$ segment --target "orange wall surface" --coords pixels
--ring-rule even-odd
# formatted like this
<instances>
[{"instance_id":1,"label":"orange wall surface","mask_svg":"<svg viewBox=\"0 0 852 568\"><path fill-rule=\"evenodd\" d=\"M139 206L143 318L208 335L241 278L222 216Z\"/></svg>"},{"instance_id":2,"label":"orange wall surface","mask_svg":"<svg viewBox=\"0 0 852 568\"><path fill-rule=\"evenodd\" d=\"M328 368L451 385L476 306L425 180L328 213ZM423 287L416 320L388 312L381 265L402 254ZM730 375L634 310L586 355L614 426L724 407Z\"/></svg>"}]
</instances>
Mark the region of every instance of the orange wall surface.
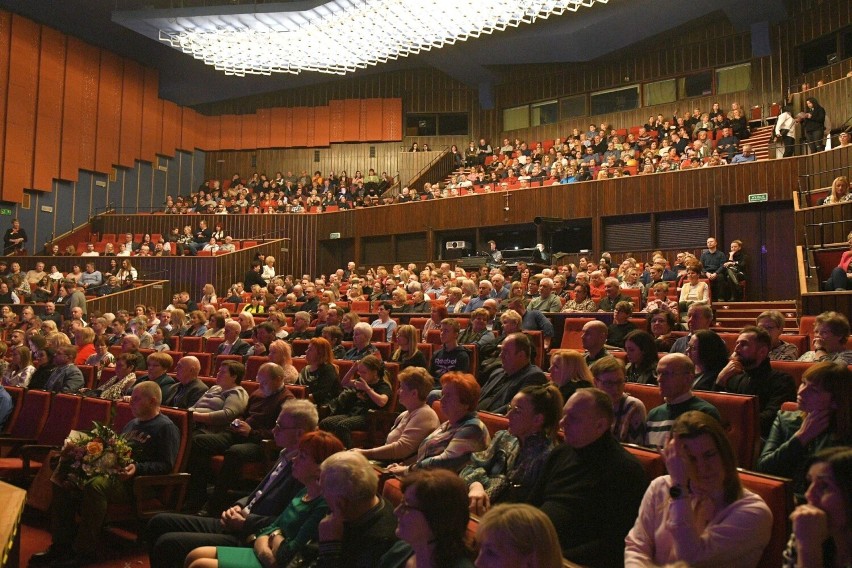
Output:
<instances>
[{"instance_id":1,"label":"orange wall surface","mask_svg":"<svg viewBox=\"0 0 852 568\"><path fill-rule=\"evenodd\" d=\"M80 170L109 173L114 166L133 168L136 161L155 162L158 155L173 157L177 151L249 150L267 148L326 147L335 142L384 142L402 140L402 99L375 99L332 101L327 106L313 107L260 109L255 114L208 116L159 98L159 72L24 18L0 9L0 108L6 111L0 118L0 201L22 202L25 188L51 192L55 179L77 182Z\"/></svg>"}]
</instances>

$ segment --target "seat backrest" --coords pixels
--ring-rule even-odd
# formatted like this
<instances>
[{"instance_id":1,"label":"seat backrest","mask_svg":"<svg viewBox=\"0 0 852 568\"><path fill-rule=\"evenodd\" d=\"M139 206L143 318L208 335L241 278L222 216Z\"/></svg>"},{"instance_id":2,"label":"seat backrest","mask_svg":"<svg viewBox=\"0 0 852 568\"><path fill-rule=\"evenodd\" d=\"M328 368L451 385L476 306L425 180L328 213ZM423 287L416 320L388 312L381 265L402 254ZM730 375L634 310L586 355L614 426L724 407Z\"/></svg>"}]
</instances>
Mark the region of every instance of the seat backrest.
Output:
<instances>
[{"instance_id":1,"label":"seat backrest","mask_svg":"<svg viewBox=\"0 0 852 568\"><path fill-rule=\"evenodd\" d=\"M180 432L180 438L177 457L172 472L173 473L184 471L189 455L192 432L192 413L182 409L167 407L161 407L161 413L173 421Z\"/></svg>"},{"instance_id":2,"label":"seat backrest","mask_svg":"<svg viewBox=\"0 0 852 568\"><path fill-rule=\"evenodd\" d=\"M265 363L269 362L269 358L265 356L250 356L246 361L246 371L244 380L255 381L259 368Z\"/></svg>"},{"instance_id":3,"label":"seat backrest","mask_svg":"<svg viewBox=\"0 0 852 568\"><path fill-rule=\"evenodd\" d=\"M385 361L389 361L391 357L391 344L387 342L381 341L374 341L372 344L376 347L381 355L381 358Z\"/></svg>"},{"instance_id":4,"label":"seat backrest","mask_svg":"<svg viewBox=\"0 0 852 568\"><path fill-rule=\"evenodd\" d=\"M118 433L122 432L126 425L134 418L129 403L121 401L115 404L111 426L113 430Z\"/></svg>"},{"instance_id":5,"label":"seat backrest","mask_svg":"<svg viewBox=\"0 0 852 568\"><path fill-rule=\"evenodd\" d=\"M492 437L499 431L508 429L508 417L503 415L482 411L477 412L479 418L485 425Z\"/></svg>"},{"instance_id":6,"label":"seat backrest","mask_svg":"<svg viewBox=\"0 0 852 568\"><path fill-rule=\"evenodd\" d=\"M37 390L28 390L24 398L23 404L17 418L9 430L11 436L21 438L38 438L48 418L52 398L50 392Z\"/></svg>"},{"instance_id":7,"label":"seat backrest","mask_svg":"<svg viewBox=\"0 0 852 568\"><path fill-rule=\"evenodd\" d=\"M813 337L816 316L808 316L804 315L800 317L799 324L799 334L808 336ZM836 266L835 262L832 266Z\"/></svg>"},{"instance_id":8,"label":"seat backrest","mask_svg":"<svg viewBox=\"0 0 852 568\"><path fill-rule=\"evenodd\" d=\"M544 338L543 333L539 330L523 330L523 333L529 337L534 348L535 354L535 360L532 362L539 367L542 367L544 358Z\"/></svg>"},{"instance_id":9,"label":"seat backrest","mask_svg":"<svg viewBox=\"0 0 852 568\"><path fill-rule=\"evenodd\" d=\"M810 350L810 337L802 334L785 334L780 336L780 339L785 342L793 344L798 350L800 355Z\"/></svg>"},{"instance_id":10,"label":"seat backrest","mask_svg":"<svg viewBox=\"0 0 852 568\"><path fill-rule=\"evenodd\" d=\"M782 403L781 410L789 412L797 412L799 409L798 402L789 401Z\"/></svg>"},{"instance_id":11,"label":"seat backrest","mask_svg":"<svg viewBox=\"0 0 852 568\"><path fill-rule=\"evenodd\" d=\"M94 386L96 376L95 367L88 365L77 365L81 372L84 378L84 384L85 388L93 388Z\"/></svg>"},{"instance_id":12,"label":"seat backrest","mask_svg":"<svg viewBox=\"0 0 852 568\"><path fill-rule=\"evenodd\" d=\"M292 357L304 356L310 344L310 340L304 340L296 339L291 343Z\"/></svg>"},{"instance_id":13,"label":"seat backrest","mask_svg":"<svg viewBox=\"0 0 852 568\"><path fill-rule=\"evenodd\" d=\"M630 395L638 399L644 404L647 411L657 407L663 404L664 400L657 385L648 385L629 382L625 384L625 392Z\"/></svg>"},{"instance_id":14,"label":"seat backrest","mask_svg":"<svg viewBox=\"0 0 852 568\"><path fill-rule=\"evenodd\" d=\"M61 446L69 433L76 422L77 416L79 412L82 397L71 394L56 394L51 405L49 416L45 425L38 437L38 443L43 445L56 446Z\"/></svg>"},{"instance_id":15,"label":"seat backrest","mask_svg":"<svg viewBox=\"0 0 852 568\"><path fill-rule=\"evenodd\" d=\"M782 556L790 533L789 516L793 509L793 503L792 488L789 480L743 470L739 470L739 475L741 482L745 488L760 496L771 510L773 515L772 530L770 540L758 564L758 568L775 568L782 565Z\"/></svg>"},{"instance_id":16,"label":"seat backrest","mask_svg":"<svg viewBox=\"0 0 852 568\"><path fill-rule=\"evenodd\" d=\"M385 481L382 487L382 497L386 499L389 503L395 507L401 503L403 495L402 496L401 484L400 480L396 478L390 478Z\"/></svg>"},{"instance_id":17,"label":"seat backrest","mask_svg":"<svg viewBox=\"0 0 852 568\"><path fill-rule=\"evenodd\" d=\"M204 352L216 354L218 347L224 342L224 338L220 337L215 338L211 337L206 340L204 348Z\"/></svg>"},{"instance_id":18,"label":"seat backrest","mask_svg":"<svg viewBox=\"0 0 852 568\"><path fill-rule=\"evenodd\" d=\"M4 433L8 432L17 419L20 413L27 390L22 387L17 387L7 386L5 388L12 400L13 404L12 412L10 414L4 426L3 431Z\"/></svg>"},{"instance_id":19,"label":"seat backrest","mask_svg":"<svg viewBox=\"0 0 852 568\"><path fill-rule=\"evenodd\" d=\"M391 411L395 411L398 402L399 382L398 373L399 375L399 364L388 362L385 363L386 375L391 387L391 395L385 409ZM385 359L386 362L389 359Z\"/></svg>"},{"instance_id":20,"label":"seat backrest","mask_svg":"<svg viewBox=\"0 0 852 568\"><path fill-rule=\"evenodd\" d=\"M387 337L387 328L372 328L372 337L371 342L382 342L386 341Z\"/></svg>"},{"instance_id":21,"label":"seat backrest","mask_svg":"<svg viewBox=\"0 0 852 568\"><path fill-rule=\"evenodd\" d=\"M713 405L719 412L729 440L737 457L738 464L742 467L749 468L753 467L760 445L759 408L759 402L756 396L704 391L695 391L695 395Z\"/></svg>"},{"instance_id":22,"label":"seat backrest","mask_svg":"<svg viewBox=\"0 0 852 568\"><path fill-rule=\"evenodd\" d=\"M417 329L422 331L425 325L429 318L421 317L413 317L409 319L409 324L413 326Z\"/></svg>"},{"instance_id":23,"label":"seat backrest","mask_svg":"<svg viewBox=\"0 0 852 568\"><path fill-rule=\"evenodd\" d=\"M784 372L793 377L797 387L801 384L804 372L815 364L810 362L788 361L771 361L770 364L773 369Z\"/></svg>"},{"instance_id":24,"label":"seat backrest","mask_svg":"<svg viewBox=\"0 0 852 568\"><path fill-rule=\"evenodd\" d=\"M343 378L356 362L347 360L342 360L336 359L331 362L337 367L338 375L339 379Z\"/></svg>"},{"instance_id":25,"label":"seat backrest","mask_svg":"<svg viewBox=\"0 0 852 568\"><path fill-rule=\"evenodd\" d=\"M88 430L92 428L94 422L108 425L110 423L112 408L112 401L93 397L87 397L82 400L77 418L73 427L76 430Z\"/></svg>"},{"instance_id":26,"label":"seat backrest","mask_svg":"<svg viewBox=\"0 0 852 568\"><path fill-rule=\"evenodd\" d=\"M582 327L587 323L594 320L596 318L582 317L566 317L564 323L563 333L561 341L560 348L565 349L572 349L581 350L583 349L581 337L582 331Z\"/></svg>"},{"instance_id":27,"label":"seat backrest","mask_svg":"<svg viewBox=\"0 0 852 568\"><path fill-rule=\"evenodd\" d=\"M175 369L177 364L184 355L184 352L182 351L165 350L163 352L171 356L173 361L173 365L172 368Z\"/></svg>"},{"instance_id":28,"label":"seat backrest","mask_svg":"<svg viewBox=\"0 0 852 568\"><path fill-rule=\"evenodd\" d=\"M210 376L213 360L213 355L209 353L203 352L187 352L187 356L192 356L196 357L199 361L201 366L200 375L203 376Z\"/></svg>"},{"instance_id":29,"label":"seat backrest","mask_svg":"<svg viewBox=\"0 0 852 568\"><path fill-rule=\"evenodd\" d=\"M431 361L432 356L434 351L434 345L429 343L418 343L418 350L422 352L427 362Z\"/></svg>"},{"instance_id":30,"label":"seat backrest","mask_svg":"<svg viewBox=\"0 0 852 568\"><path fill-rule=\"evenodd\" d=\"M620 293L630 298L633 305L633 312L636 313L642 309L641 292L640 288L624 288L620 290Z\"/></svg>"},{"instance_id":31,"label":"seat backrest","mask_svg":"<svg viewBox=\"0 0 852 568\"><path fill-rule=\"evenodd\" d=\"M293 395L297 399L307 399L309 395L308 387L303 385L286 385L286 387Z\"/></svg>"},{"instance_id":32,"label":"seat backrest","mask_svg":"<svg viewBox=\"0 0 852 568\"><path fill-rule=\"evenodd\" d=\"M181 339L181 350L187 353L195 353L203 351L203 342L204 338L195 336L183 336Z\"/></svg>"},{"instance_id":33,"label":"seat backrest","mask_svg":"<svg viewBox=\"0 0 852 568\"><path fill-rule=\"evenodd\" d=\"M640 461L645 472L649 482L658 477L665 475L666 471L665 462L660 452L656 450L639 446L634 444L622 443L623 447Z\"/></svg>"},{"instance_id":34,"label":"seat backrest","mask_svg":"<svg viewBox=\"0 0 852 568\"><path fill-rule=\"evenodd\" d=\"M357 300L351 302L350 310L360 314L365 313L369 313L370 309L370 302L363 300Z\"/></svg>"},{"instance_id":35,"label":"seat backrest","mask_svg":"<svg viewBox=\"0 0 852 568\"><path fill-rule=\"evenodd\" d=\"M436 346L436 351L442 344L440 338L440 329L431 329L428 330L424 339L425 342L430 343Z\"/></svg>"}]
</instances>

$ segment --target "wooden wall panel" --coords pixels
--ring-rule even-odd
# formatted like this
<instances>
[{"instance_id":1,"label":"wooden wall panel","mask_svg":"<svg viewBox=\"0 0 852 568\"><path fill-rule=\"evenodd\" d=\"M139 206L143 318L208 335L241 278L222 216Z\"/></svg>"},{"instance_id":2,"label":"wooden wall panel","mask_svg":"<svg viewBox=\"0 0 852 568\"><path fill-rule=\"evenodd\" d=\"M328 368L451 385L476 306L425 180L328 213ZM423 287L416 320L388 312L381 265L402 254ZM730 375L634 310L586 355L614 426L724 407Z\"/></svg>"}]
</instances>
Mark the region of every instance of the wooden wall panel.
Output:
<instances>
[{"instance_id":1,"label":"wooden wall panel","mask_svg":"<svg viewBox=\"0 0 852 568\"><path fill-rule=\"evenodd\" d=\"M292 126L292 132L288 138L288 142L287 146L292 147L301 147L309 145L307 133L308 121L308 108L304 108L287 109L292 110L289 121Z\"/></svg>"},{"instance_id":2,"label":"wooden wall panel","mask_svg":"<svg viewBox=\"0 0 852 568\"><path fill-rule=\"evenodd\" d=\"M220 117L220 126L221 130L220 139L220 149L235 149L239 148L239 142L240 134L238 116L234 115L223 115Z\"/></svg>"},{"instance_id":3,"label":"wooden wall panel","mask_svg":"<svg viewBox=\"0 0 852 568\"><path fill-rule=\"evenodd\" d=\"M380 139L385 140L393 140L402 139L403 135L402 117L403 119L402 99L396 98L387 98L382 100L382 131Z\"/></svg>"},{"instance_id":4,"label":"wooden wall panel","mask_svg":"<svg viewBox=\"0 0 852 568\"><path fill-rule=\"evenodd\" d=\"M333 143L345 141L344 125L345 105L343 100L331 100L328 105L329 109L329 141Z\"/></svg>"},{"instance_id":5,"label":"wooden wall panel","mask_svg":"<svg viewBox=\"0 0 852 568\"><path fill-rule=\"evenodd\" d=\"M202 118L205 125L205 137L201 144L201 148L205 149L221 147L221 117L217 116L203 116L203 115L198 118Z\"/></svg>"},{"instance_id":6,"label":"wooden wall panel","mask_svg":"<svg viewBox=\"0 0 852 568\"><path fill-rule=\"evenodd\" d=\"M384 116L383 99L369 99L362 102L362 107L366 121L363 139L369 141L374 141L383 140L383 126Z\"/></svg>"},{"instance_id":7,"label":"wooden wall panel","mask_svg":"<svg viewBox=\"0 0 852 568\"><path fill-rule=\"evenodd\" d=\"M294 137L294 126L293 124L294 108L285 108L282 116L283 120L281 125L284 135L284 141L285 139L284 147L291 147L295 146L293 141Z\"/></svg>"},{"instance_id":8,"label":"wooden wall panel","mask_svg":"<svg viewBox=\"0 0 852 568\"><path fill-rule=\"evenodd\" d=\"M319 147L329 146L330 142L330 132L329 115L330 111L328 106L315 107L314 118L314 124L315 124L313 140L313 145Z\"/></svg>"},{"instance_id":9,"label":"wooden wall panel","mask_svg":"<svg viewBox=\"0 0 852 568\"><path fill-rule=\"evenodd\" d=\"M194 110L185 107L181 107L181 139L179 148L187 152L191 152L200 146L203 136L202 124L203 125L201 116Z\"/></svg>"},{"instance_id":10,"label":"wooden wall panel","mask_svg":"<svg viewBox=\"0 0 852 568\"><path fill-rule=\"evenodd\" d=\"M163 100L162 130L162 139L159 152L163 156L173 157L179 145L180 139L180 129L181 109L173 102Z\"/></svg>"},{"instance_id":11,"label":"wooden wall panel","mask_svg":"<svg viewBox=\"0 0 852 568\"><path fill-rule=\"evenodd\" d=\"M156 163L156 154L161 151L162 131L163 100L159 98L159 76L156 70L145 67L144 72L144 78L142 112L142 142L141 153L136 159Z\"/></svg>"},{"instance_id":12,"label":"wooden wall panel","mask_svg":"<svg viewBox=\"0 0 852 568\"><path fill-rule=\"evenodd\" d=\"M46 191L52 191L53 181L60 169L60 154L62 139L63 102L65 78L64 73L66 51L66 43L65 36L52 28L42 27L41 42L41 53L38 72L39 89L37 105L37 126L34 150L34 188Z\"/></svg>"},{"instance_id":13,"label":"wooden wall panel","mask_svg":"<svg viewBox=\"0 0 852 568\"><path fill-rule=\"evenodd\" d=\"M258 117L255 115L242 115L240 123L241 132L241 136L239 148L247 150L258 148L258 138L257 131Z\"/></svg>"},{"instance_id":14,"label":"wooden wall panel","mask_svg":"<svg viewBox=\"0 0 852 568\"><path fill-rule=\"evenodd\" d=\"M269 147L284 147L288 145L286 133L287 117L287 109L283 108L274 108L270 110L270 126Z\"/></svg>"},{"instance_id":15,"label":"wooden wall panel","mask_svg":"<svg viewBox=\"0 0 852 568\"><path fill-rule=\"evenodd\" d=\"M267 148L271 147L272 115L271 109L259 109L257 113L257 126L256 130L257 144L256 148Z\"/></svg>"},{"instance_id":16,"label":"wooden wall panel","mask_svg":"<svg viewBox=\"0 0 852 568\"><path fill-rule=\"evenodd\" d=\"M123 62L119 57L102 49L100 64L100 81L98 105L97 142L96 148L95 169L100 172L109 173L113 165L119 163L119 151L123 71Z\"/></svg>"},{"instance_id":17,"label":"wooden wall panel","mask_svg":"<svg viewBox=\"0 0 852 568\"><path fill-rule=\"evenodd\" d=\"M83 81L82 90L82 97L77 103L77 109L80 114L79 151L78 169L83 169L89 171L95 171L95 161L97 137L98 104L99 92L100 56L100 49L87 43L81 42L82 56L86 63L83 69L82 76Z\"/></svg>"},{"instance_id":18,"label":"wooden wall panel","mask_svg":"<svg viewBox=\"0 0 852 568\"><path fill-rule=\"evenodd\" d=\"M35 139L38 75L34 70L38 69L40 34L40 25L16 15L12 17L7 100L7 109L15 109L7 114L2 195L4 201L18 202L22 201L24 188L30 188L33 184L33 151Z\"/></svg>"},{"instance_id":19,"label":"wooden wall panel","mask_svg":"<svg viewBox=\"0 0 852 568\"><path fill-rule=\"evenodd\" d=\"M12 15L4 10L0 10L0 108L5 109L8 95L7 88L9 77L9 67L11 43L11 35ZM0 122L0 197L4 196L4 181L6 125L5 115Z\"/></svg>"},{"instance_id":20,"label":"wooden wall panel","mask_svg":"<svg viewBox=\"0 0 852 568\"><path fill-rule=\"evenodd\" d=\"M119 154L120 165L124 167L133 167L135 161L141 154L142 132L142 112L144 77L143 68L136 62L125 60L123 67L122 98Z\"/></svg>"},{"instance_id":21,"label":"wooden wall panel","mask_svg":"<svg viewBox=\"0 0 852 568\"><path fill-rule=\"evenodd\" d=\"M304 138L305 142L305 146L313 147L317 145L314 139L316 127L315 121L316 113L316 107L310 107L305 110L305 127L304 131L305 133Z\"/></svg>"},{"instance_id":22,"label":"wooden wall panel","mask_svg":"<svg viewBox=\"0 0 852 568\"><path fill-rule=\"evenodd\" d=\"M88 63L85 58L86 53L80 40L69 37L67 41L64 100L63 105L65 109L75 109L74 112L63 112L62 133L61 165L59 177L64 180L77 181L80 161L80 140L83 118L77 107L84 96L85 67Z\"/></svg>"},{"instance_id":23,"label":"wooden wall panel","mask_svg":"<svg viewBox=\"0 0 852 568\"><path fill-rule=\"evenodd\" d=\"M343 129L344 141L356 141L360 140L360 127L361 123L360 119L361 101L354 99L345 99L344 104Z\"/></svg>"}]
</instances>

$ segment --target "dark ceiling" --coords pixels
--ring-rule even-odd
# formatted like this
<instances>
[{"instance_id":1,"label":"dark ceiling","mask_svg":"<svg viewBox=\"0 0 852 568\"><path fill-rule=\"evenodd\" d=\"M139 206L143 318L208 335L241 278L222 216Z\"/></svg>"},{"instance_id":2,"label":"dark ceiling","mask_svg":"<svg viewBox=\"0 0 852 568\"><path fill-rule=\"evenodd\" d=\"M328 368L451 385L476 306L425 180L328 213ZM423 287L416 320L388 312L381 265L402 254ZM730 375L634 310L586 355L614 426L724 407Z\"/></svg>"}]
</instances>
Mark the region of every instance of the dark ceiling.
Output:
<instances>
[{"instance_id":1,"label":"dark ceiling","mask_svg":"<svg viewBox=\"0 0 852 568\"><path fill-rule=\"evenodd\" d=\"M117 0L0 0L1 7L157 69L160 73L160 96L181 105L192 106L262 93L335 81L343 81L350 77L407 68L430 66L474 88L490 87L497 82L497 66L529 64L590 61L631 45L644 38L656 35L722 10L734 26L741 31L761 22L776 22L786 18L784 0L615 0L535 23L508 30L356 72L342 77L318 73L304 72L299 75L257 76L237 77L229 76L113 21L112 15Z\"/></svg>"}]
</instances>

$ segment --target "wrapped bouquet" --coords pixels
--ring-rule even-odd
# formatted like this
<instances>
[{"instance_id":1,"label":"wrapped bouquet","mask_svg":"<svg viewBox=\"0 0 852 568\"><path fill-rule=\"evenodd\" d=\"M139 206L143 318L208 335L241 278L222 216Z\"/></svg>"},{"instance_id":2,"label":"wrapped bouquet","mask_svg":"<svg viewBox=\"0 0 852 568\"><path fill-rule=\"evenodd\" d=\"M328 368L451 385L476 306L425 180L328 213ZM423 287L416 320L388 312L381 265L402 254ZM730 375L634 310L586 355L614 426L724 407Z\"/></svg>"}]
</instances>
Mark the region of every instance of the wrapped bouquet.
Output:
<instances>
[{"instance_id":1,"label":"wrapped bouquet","mask_svg":"<svg viewBox=\"0 0 852 568\"><path fill-rule=\"evenodd\" d=\"M129 465L133 463L131 446L123 435L116 433L104 424L94 422L90 432L72 431L66 440L61 452L59 461L51 480L58 485L74 487L81 489L95 478L117 476Z\"/></svg>"}]
</instances>

